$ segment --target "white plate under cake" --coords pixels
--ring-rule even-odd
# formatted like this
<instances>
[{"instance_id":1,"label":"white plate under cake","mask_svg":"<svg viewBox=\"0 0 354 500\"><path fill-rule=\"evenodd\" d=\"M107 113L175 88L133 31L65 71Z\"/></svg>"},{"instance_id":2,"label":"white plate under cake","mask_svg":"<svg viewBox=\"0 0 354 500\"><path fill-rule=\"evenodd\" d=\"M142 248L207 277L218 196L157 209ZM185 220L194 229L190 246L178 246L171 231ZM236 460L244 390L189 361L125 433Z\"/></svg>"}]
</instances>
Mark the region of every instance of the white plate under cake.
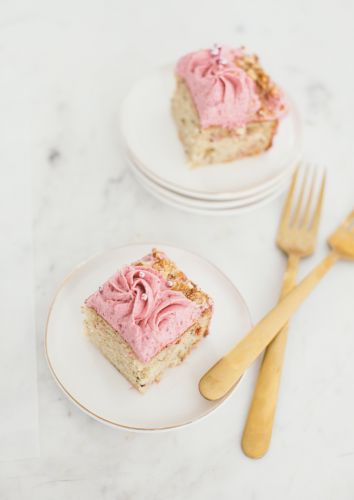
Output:
<instances>
[{"instance_id":1,"label":"white plate under cake","mask_svg":"<svg viewBox=\"0 0 354 500\"><path fill-rule=\"evenodd\" d=\"M122 106L121 123L122 137L130 158L134 158L134 163L141 173L156 183L180 194L207 200L237 200L242 199L246 202L248 197L259 194L290 178L294 167L301 156L302 140L302 129L299 114L294 103L287 93L288 111L286 115L279 123L271 147L263 153L224 163L214 164L199 168L190 168L176 130L176 126L171 111L171 97L175 91L176 82L173 65L156 69L133 85Z\"/></svg>"},{"instance_id":2,"label":"white plate under cake","mask_svg":"<svg viewBox=\"0 0 354 500\"><path fill-rule=\"evenodd\" d=\"M55 380L70 400L82 410L103 423L131 430L152 431L175 428L197 421L217 408L222 403L206 401L199 393L198 384L201 376L250 329L251 325L248 309L241 295L228 278L211 263L188 251L169 246L156 244L135 244L109 250L80 265L65 279L52 304L48 319L45 344L48 363ZM160 382L152 384L144 394L140 394L132 385L100 351L94 343L83 332L83 318L81 307L87 298L116 271L125 267L127 263L138 262L142 256L150 253L152 247L157 247L176 263L190 281L213 298L213 314L208 337L199 336L200 341L179 366L166 369Z\"/></svg>"}]
</instances>

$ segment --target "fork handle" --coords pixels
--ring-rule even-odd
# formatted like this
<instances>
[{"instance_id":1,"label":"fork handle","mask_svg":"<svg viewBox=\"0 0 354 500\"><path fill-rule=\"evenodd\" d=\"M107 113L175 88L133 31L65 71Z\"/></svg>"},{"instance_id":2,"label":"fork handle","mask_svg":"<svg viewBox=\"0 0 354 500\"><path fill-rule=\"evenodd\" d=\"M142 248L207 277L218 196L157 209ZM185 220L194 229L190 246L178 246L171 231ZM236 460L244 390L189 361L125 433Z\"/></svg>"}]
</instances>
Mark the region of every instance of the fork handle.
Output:
<instances>
[{"instance_id":1,"label":"fork handle","mask_svg":"<svg viewBox=\"0 0 354 500\"><path fill-rule=\"evenodd\" d=\"M283 299L228 353L204 374L199 383L199 389L201 394L208 400L217 400L224 396L235 384L250 365L264 350L305 299L326 273L339 258L338 254L332 252L314 269Z\"/></svg>"},{"instance_id":2,"label":"fork handle","mask_svg":"<svg viewBox=\"0 0 354 500\"><path fill-rule=\"evenodd\" d=\"M268 450L271 438L276 407L285 352L288 330L288 324L285 324L266 349L259 372L257 381L245 426L242 441L242 447L245 454L251 458L259 458L265 454ZM290 254L288 258L287 268L284 277L281 293L281 298L286 296L295 285L300 257L294 254Z\"/></svg>"}]
</instances>

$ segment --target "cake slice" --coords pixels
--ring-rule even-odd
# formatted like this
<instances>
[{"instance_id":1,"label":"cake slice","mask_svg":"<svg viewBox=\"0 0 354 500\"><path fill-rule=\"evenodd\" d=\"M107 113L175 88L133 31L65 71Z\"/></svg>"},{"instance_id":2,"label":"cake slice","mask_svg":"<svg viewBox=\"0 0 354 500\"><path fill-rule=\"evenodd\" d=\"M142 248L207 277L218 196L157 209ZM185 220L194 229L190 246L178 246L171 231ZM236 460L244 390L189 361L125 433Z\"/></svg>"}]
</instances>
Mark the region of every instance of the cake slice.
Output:
<instances>
[{"instance_id":1,"label":"cake slice","mask_svg":"<svg viewBox=\"0 0 354 500\"><path fill-rule=\"evenodd\" d=\"M237 49L215 45L211 50L206 49L187 54L178 61L176 67L176 88L172 101L172 113L177 126L179 136L190 164L192 166L226 162L261 153L270 148L280 119L284 116L287 108L284 95L280 89L263 70L256 55L247 55L243 48Z\"/></svg>"},{"instance_id":2,"label":"cake slice","mask_svg":"<svg viewBox=\"0 0 354 500\"><path fill-rule=\"evenodd\" d=\"M207 334L212 312L212 300L177 267L163 252L153 249L151 253L131 265L125 266L110 278L94 293L87 299L83 307L85 332L102 353L136 389L143 393L152 383L159 381L168 367L176 366L181 363L194 346Z\"/></svg>"}]
</instances>

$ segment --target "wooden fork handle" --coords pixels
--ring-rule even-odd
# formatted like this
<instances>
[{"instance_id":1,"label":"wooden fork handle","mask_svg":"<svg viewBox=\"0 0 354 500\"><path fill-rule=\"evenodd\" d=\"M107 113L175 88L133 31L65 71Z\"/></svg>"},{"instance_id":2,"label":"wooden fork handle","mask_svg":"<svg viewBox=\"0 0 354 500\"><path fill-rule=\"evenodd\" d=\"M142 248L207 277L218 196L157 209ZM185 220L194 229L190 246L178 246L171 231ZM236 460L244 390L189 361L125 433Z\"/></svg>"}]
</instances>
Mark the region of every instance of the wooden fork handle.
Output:
<instances>
[{"instance_id":1,"label":"wooden fork handle","mask_svg":"<svg viewBox=\"0 0 354 500\"><path fill-rule=\"evenodd\" d=\"M271 438L276 407L285 352L288 330L288 324L285 324L266 349L259 372L242 439L242 447L245 454L251 458L260 458L267 452ZM295 285L297 272L300 258L296 255L290 254L288 259L288 263L284 278L281 297L285 297Z\"/></svg>"},{"instance_id":2,"label":"wooden fork handle","mask_svg":"<svg viewBox=\"0 0 354 500\"><path fill-rule=\"evenodd\" d=\"M204 374L199 383L199 389L201 394L208 400L217 400L223 397L235 384L250 365L264 350L297 309L339 257L336 253L332 252L312 271L255 326L235 347Z\"/></svg>"}]
</instances>

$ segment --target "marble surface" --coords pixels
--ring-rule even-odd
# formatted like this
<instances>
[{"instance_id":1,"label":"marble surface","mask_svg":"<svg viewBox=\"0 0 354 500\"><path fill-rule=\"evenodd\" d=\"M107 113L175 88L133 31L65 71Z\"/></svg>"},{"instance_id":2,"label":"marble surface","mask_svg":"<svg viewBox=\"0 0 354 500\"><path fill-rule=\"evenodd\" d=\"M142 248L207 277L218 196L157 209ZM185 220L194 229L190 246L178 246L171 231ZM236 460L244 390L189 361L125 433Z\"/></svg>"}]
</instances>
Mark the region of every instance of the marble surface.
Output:
<instances>
[{"instance_id":1,"label":"marble surface","mask_svg":"<svg viewBox=\"0 0 354 500\"><path fill-rule=\"evenodd\" d=\"M9 110L13 111L13 103L6 103L1 95L0 107L7 116L7 123L1 122L0 126L3 138L0 154L0 164L9 166L6 172L6 182L0 182L0 232L3 236L1 247L0 272L1 277L0 298L4 336L0 354L0 389L1 399L0 422L0 461L38 456L39 450L38 404L37 393L37 371L35 341L33 249L31 172L24 161L14 151L22 152L16 148L16 125L12 122ZM12 125L15 126L13 134L7 134ZM13 370L14 364L21 368Z\"/></svg>"},{"instance_id":2,"label":"marble surface","mask_svg":"<svg viewBox=\"0 0 354 500\"><path fill-rule=\"evenodd\" d=\"M244 44L260 53L270 72L294 94L303 116L305 128L305 158L328 166L329 179L317 254L302 264L303 274L326 253L325 237L353 205L354 181L352 122L354 76L351 62L353 3L349 0L323 2L316 0L253 2L218 1L138 2L63 0L59 2L31 1L2 2L0 6L1 118L2 137L13 146L1 150L3 181L14 162L23 162L32 175L36 334L39 402L40 451L38 457L0 462L0 500L42 500L181 499L297 499L348 500L354 498L354 411L353 390L354 364L354 268L348 263L339 263L292 320L285 368L271 451L260 461L251 461L242 454L239 443L254 381L254 370L248 373L242 386L229 403L201 423L177 432L154 435L142 435L113 430L92 420L67 401L51 378L43 354L44 327L50 301L62 278L79 262L102 249L129 242L156 241L189 248L213 261L230 276L243 294L256 321L276 302L285 263L283 255L275 248L274 239L282 198L250 214L221 219L189 215L163 205L142 190L124 165L118 134L120 102L134 80L153 66L170 61L191 48L210 45L216 40L232 44ZM14 370L19 360L11 359Z\"/></svg>"}]
</instances>

